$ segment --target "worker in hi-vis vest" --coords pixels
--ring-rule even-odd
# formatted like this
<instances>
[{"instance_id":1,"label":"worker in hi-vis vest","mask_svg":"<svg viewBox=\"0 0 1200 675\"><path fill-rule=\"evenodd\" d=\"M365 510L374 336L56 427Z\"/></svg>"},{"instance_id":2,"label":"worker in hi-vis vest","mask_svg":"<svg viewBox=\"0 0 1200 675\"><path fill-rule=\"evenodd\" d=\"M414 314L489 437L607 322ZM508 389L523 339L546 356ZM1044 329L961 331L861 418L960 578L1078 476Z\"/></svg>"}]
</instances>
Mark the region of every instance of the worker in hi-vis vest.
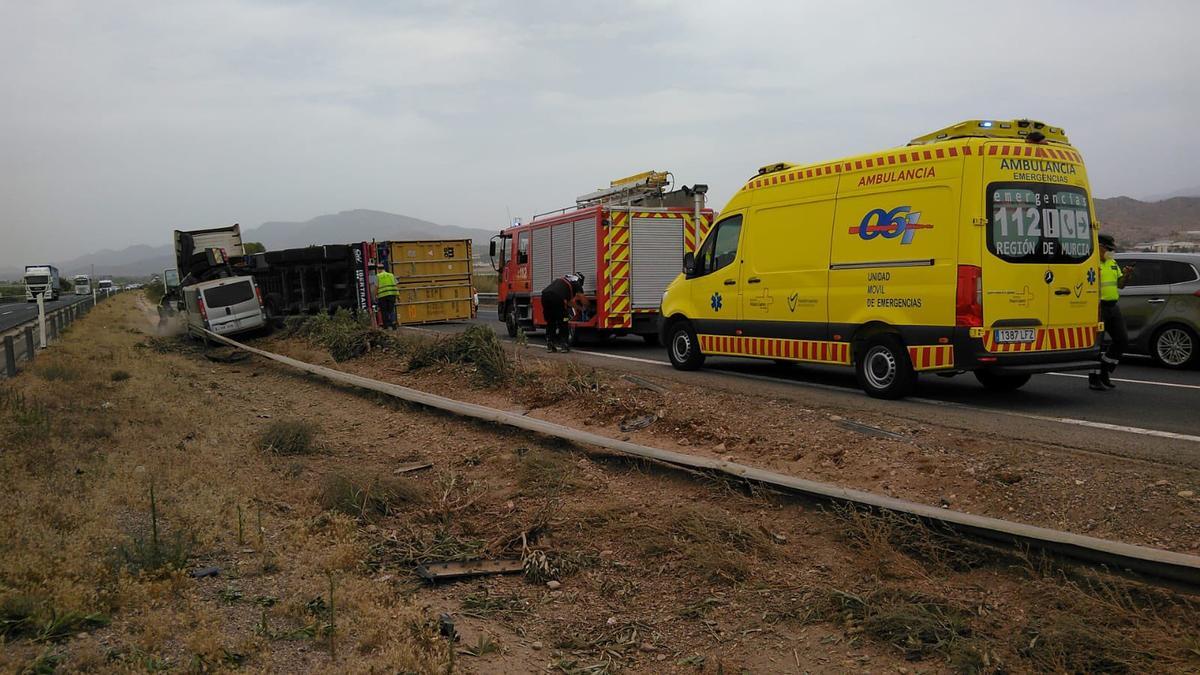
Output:
<instances>
[{"instance_id":1,"label":"worker in hi-vis vest","mask_svg":"<svg viewBox=\"0 0 1200 675\"><path fill-rule=\"evenodd\" d=\"M397 327L396 310L396 303L398 292L395 276L382 265L376 264L376 296L384 328L391 329Z\"/></svg>"},{"instance_id":2,"label":"worker in hi-vis vest","mask_svg":"<svg viewBox=\"0 0 1200 675\"><path fill-rule=\"evenodd\" d=\"M1099 234L1098 239L1100 250L1100 319L1104 325L1104 329L1111 341L1107 349L1102 351L1098 365L1089 375L1089 388L1098 391L1117 387L1112 381L1111 376L1128 344L1128 338L1126 326L1118 304L1120 293L1133 273L1133 268L1128 266L1121 268L1112 255L1116 247L1115 240L1111 235Z\"/></svg>"}]
</instances>

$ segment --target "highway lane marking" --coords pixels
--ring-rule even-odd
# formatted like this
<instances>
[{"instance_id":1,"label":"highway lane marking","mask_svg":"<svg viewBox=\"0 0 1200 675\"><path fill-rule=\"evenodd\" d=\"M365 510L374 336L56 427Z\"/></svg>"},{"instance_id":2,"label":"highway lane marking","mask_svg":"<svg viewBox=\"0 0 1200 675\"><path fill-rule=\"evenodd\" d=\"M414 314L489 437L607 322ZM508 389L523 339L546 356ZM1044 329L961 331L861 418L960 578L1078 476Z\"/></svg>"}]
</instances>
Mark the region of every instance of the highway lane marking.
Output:
<instances>
[{"instance_id":1,"label":"highway lane marking","mask_svg":"<svg viewBox=\"0 0 1200 675\"><path fill-rule=\"evenodd\" d=\"M909 397L904 400L920 403L1031 419L1149 436L1200 443L1200 436L1154 429L1112 424L1075 418L1047 416L969 405L956 402L916 397ZM801 386L830 391L866 395L853 389L833 385L722 370L717 370L722 374L754 380ZM666 367L671 367L671 364L649 359L581 350L574 350L578 353ZM1191 385L1174 385L1183 387L1196 388ZM1171 384L1150 382L1149 384Z\"/></svg>"},{"instance_id":2,"label":"highway lane marking","mask_svg":"<svg viewBox=\"0 0 1200 675\"><path fill-rule=\"evenodd\" d=\"M1115 382L1138 384L1157 386L1170 387L1200 390L1200 385L1194 385L1178 383L1152 381L1116 378L1110 378ZM1082 378L1086 379L1088 375L1052 372L1045 374L1050 375L1063 377Z\"/></svg>"},{"instance_id":3,"label":"highway lane marking","mask_svg":"<svg viewBox=\"0 0 1200 675\"><path fill-rule=\"evenodd\" d=\"M1045 416L1027 413L975 406L955 402L915 397L907 397L908 401L981 412L998 414L1031 419L1149 436L1200 443L1200 436L1154 429L1111 424L1075 418ZM722 370L716 369L722 374L749 379L854 394L866 395L854 389L833 385ZM577 353L606 358L666 367L672 367L670 363L651 359L583 350L573 350ZM1133 380L1118 380L1119 381L1185 388L1200 388L1194 385L1186 385ZM1050 374L1074 377L1086 377L1086 375L1076 375L1057 373ZM438 332L427 329L413 329L428 332Z\"/></svg>"}]
</instances>

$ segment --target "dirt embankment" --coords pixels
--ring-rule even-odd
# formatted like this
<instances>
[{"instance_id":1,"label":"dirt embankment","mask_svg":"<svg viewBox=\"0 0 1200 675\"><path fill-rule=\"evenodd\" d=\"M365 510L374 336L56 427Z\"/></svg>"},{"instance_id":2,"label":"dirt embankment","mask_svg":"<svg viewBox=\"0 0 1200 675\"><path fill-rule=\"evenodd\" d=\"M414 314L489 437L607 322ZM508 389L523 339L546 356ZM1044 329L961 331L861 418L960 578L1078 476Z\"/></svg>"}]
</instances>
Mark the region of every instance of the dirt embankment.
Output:
<instances>
[{"instance_id":1,"label":"dirt embankment","mask_svg":"<svg viewBox=\"0 0 1200 675\"><path fill-rule=\"evenodd\" d=\"M472 423L338 387L256 360L212 363L192 344L147 336L132 298L116 298L84 319L28 373L7 384L0 405L1 464L13 488L0 496L0 619L5 635L0 668L144 669L366 672L820 672L1195 671L1198 607L1187 597L1031 557L971 546L902 521L834 511L640 463L602 457L560 443ZM1050 461L1048 449L1010 450L1023 463L1009 479L954 482L954 468L982 461L990 446L959 447L934 427L886 428L901 437L882 439L842 428L846 415L777 401L696 401L695 393L663 382L666 392L642 388L603 372L524 361L486 343L421 345L373 336L368 352L337 367L661 444L844 481L909 497L943 493L955 507L998 508L988 490L1011 490L1018 504ZM428 586L412 573L416 563L479 558L522 559L525 572ZM266 346L314 361L331 360L307 338L268 338ZM361 354L361 341L350 330L333 342L341 356ZM1069 502L1048 501L1045 513L1074 514ZM619 431L647 414L658 418L640 431ZM460 638L452 643L440 615L447 614ZM217 576L188 576L206 567Z\"/></svg>"}]
</instances>

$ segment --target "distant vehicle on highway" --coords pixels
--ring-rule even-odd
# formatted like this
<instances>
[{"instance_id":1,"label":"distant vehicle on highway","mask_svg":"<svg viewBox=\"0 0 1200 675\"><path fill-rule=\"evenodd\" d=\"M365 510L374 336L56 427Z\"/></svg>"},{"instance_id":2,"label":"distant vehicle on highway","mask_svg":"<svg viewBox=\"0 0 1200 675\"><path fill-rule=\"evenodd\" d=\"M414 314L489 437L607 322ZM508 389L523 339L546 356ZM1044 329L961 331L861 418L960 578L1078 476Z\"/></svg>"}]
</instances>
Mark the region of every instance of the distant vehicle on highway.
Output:
<instances>
[{"instance_id":1,"label":"distant vehicle on highway","mask_svg":"<svg viewBox=\"0 0 1200 675\"><path fill-rule=\"evenodd\" d=\"M1150 355L1158 364L1173 368L1183 368L1198 362L1197 350L1200 333L1200 254L1178 253L1119 253L1115 255L1121 266L1132 266L1133 272L1121 294L1119 304L1128 328L1131 352Z\"/></svg>"},{"instance_id":2,"label":"distant vehicle on highway","mask_svg":"<svg viewBox=\"0 0 1200 675\"><path fill-rule=\"evenodd\" d=\"M51 265L36 265L34 266L26 266L23 280L25 287L26 302L35 302L38 296L42 296L47 300L58 300L60 279L58 269Z\"/></svg>"},{"instance_id":3,"label":"distant vehicle on highway","mask_svg":"<svg viewBox=\"0 0 1200 675\"><path fill-rule=\"evenodd\" d=\"M75 295L90 295L92 291L91 288L91 281L89 275L76 275L73 279L73 287Z\"/></svg>"}]
</instances>

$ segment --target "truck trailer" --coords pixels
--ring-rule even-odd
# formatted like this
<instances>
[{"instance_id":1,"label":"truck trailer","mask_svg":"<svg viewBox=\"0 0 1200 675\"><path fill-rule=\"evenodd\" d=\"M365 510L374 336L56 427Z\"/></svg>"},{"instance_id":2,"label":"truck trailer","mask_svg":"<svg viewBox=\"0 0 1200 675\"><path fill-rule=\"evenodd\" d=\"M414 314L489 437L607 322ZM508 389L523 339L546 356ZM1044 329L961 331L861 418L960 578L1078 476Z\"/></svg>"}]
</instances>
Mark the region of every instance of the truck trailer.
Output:
<instances>
[{"instance_id":1,"label":"truck trailer","mask_svg":"<svg viewBox=\"0 0 1200 675\"><path fill-rule=\"evenodd\" d=\"M40 296L49 301L58 299L60 278L58 269L51 265L37 265L33 266L26 266L23 278L25 288L26 302L34 302Z\"/></svg>"},{"instance_id":2,"label":"truck trailer","mask_svg":"<svg viewBox=\"0 0 1200 675\"><path fill-rule=\"evenodd\" d=\"M575 206L534 217L528 224L516 224L493 237L490 250L492 261L499 274L498 317L512 337L520 331L546 328L540 293L551 281L573 271L583 275L588 308L568 324L571 340L586 337L604 339L627 334L641 335L650 344L658 343L659 311L663 290L681 271L682 255L696 251L711 226L713 212L704 206L707 185L669 189L670 172L650 171L610 182L610 187L577 197Z\"/></svg>"}]
</instances>

